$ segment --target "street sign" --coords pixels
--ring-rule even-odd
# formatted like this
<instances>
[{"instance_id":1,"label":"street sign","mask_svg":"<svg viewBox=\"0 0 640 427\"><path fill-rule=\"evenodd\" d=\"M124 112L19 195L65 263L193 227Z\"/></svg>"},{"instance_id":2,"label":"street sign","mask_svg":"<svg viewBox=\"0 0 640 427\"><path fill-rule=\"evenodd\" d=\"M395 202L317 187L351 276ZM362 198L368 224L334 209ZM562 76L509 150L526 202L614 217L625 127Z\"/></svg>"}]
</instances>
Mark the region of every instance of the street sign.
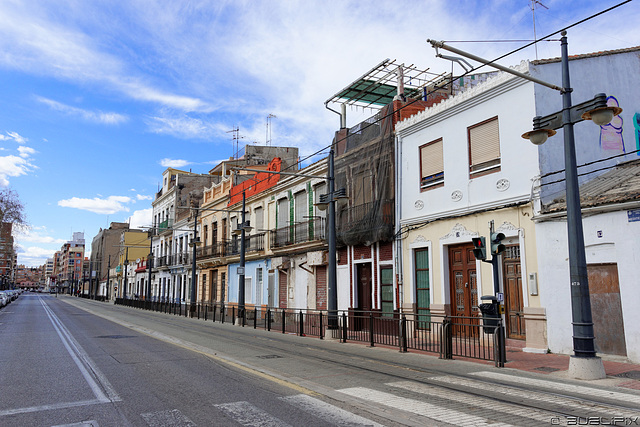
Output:
<instances>
[{"instance_id":1,"label":"street sign","mask_svg":"<svg viewBox=\"0 0 640 427\"><path fill-rule=\"evenodd\" d=\"M504 300L504 293L500 292L499 291L496 295L497 301L499 302L503 302Z\"/></svg>"}]
</instances>

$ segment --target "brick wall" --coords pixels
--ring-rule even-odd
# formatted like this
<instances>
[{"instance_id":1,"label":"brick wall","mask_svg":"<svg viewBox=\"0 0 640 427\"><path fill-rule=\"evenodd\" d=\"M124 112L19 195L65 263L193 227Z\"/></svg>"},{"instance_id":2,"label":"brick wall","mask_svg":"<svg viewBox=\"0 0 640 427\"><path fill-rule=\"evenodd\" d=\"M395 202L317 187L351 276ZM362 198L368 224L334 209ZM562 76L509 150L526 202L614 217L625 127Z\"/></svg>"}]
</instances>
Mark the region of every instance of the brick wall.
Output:
<instances>
[{"instance_id":1,"label":"brick wall","mask_svg":"<svg viewBox=\"0 0 640 427\"><path fill-rule=\"evenodd\" d=\"M279 297L279 308L287 308L288 294L287 295L288 289L287 290L288 275L281 271L278 271Z\"/></svg>"},{"instance_id":2,"label":"brick wall","mask_svg":"<svg viewBox=\"0 0 640 427\"><path fill-rule=\"evenodd\" d=\"M354 247L354 259L355 261L365 259L371 259L371 256L372 250L371 246L360 245Z\"/></svg>"},{"instance_id":3,"label":"brick wall","mask_svg":"<svg viewBox=\"0 0 640 427\"><path fill-rule=\"evenodd\" d=\"M328 308L327 303L327 266L316 266L316 309L322 310L326 310Z\"/></svg>"},{"instance_id":4,"label":"brick wall","mask_svg":"<svg viewBox=\"0 0 640 427\"><path fill-rule=\"evenodd\" d=\"M393 242L382 242L381 241L379 250L380 252L380 260L383 261L388 261L393 259Z\"/></svg>"}]
</instances>

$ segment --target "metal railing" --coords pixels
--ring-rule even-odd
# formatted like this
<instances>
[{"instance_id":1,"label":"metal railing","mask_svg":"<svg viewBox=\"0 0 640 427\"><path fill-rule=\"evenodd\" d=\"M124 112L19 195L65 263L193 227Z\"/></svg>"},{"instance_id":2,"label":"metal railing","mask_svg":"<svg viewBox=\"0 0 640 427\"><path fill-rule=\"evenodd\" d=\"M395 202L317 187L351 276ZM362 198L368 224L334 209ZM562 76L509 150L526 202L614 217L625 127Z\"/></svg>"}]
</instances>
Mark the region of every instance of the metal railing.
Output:
<instances>
[{"instance_id":1,"label":"metal railing","mask_svg":"<svg viewBox=\"0 0 640 427\"><path fill-rule=\"evenodd\" d=\"M506 360L505 329L501 318L491 318L456 316L442 316L407 313L390 313L385 315L378 311L361 311L357 310L339 311L330 317L326 310L297 309L249 306L240 311L236 303L197 303L193 305L178 301L151 301L117 298L115 304L217 322L235 324L279 332L324 339L328 334L344 343L351 341L367 343L371 347L378 345L398 348L403 352L414 350L438 354L440 359L451 359L459 357L493 361L496 367L503 367Z\"/></svg>"},{"instance_id":2,"label":"metal railing","mask_svg":"<svg viewBox=\"0 0 640 427\"><path fill-rule=\"evenodd\" d=\"M306 242L325 239L326 233L326 223L325 218L318 217L305 221L292 224L288 226L276 229L271 231L271 247L276 248Z\"/></svg>"}]
</instances>

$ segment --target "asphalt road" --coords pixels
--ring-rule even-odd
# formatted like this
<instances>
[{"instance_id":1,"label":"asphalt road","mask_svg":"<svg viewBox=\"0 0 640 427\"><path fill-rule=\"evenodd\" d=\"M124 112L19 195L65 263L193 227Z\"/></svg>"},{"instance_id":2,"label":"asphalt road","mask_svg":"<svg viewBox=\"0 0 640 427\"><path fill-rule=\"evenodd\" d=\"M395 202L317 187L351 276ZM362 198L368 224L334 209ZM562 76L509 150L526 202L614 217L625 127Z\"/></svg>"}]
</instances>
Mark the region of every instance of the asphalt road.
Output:
<instances>
[{"instance_id":1,"label":"asphalt road","mask_svg":"<svg viewBox=\"0 0 640 427\"><path fill-rule=\"evenodd\" d=\"M238 425L272 426L387 425L569 425L579 418L604 422L620 417L619 425L640 425L640 393L626 392L573 381L555 379L478 364L440 360L432 356L400 353L396 350L301 337L140 310L76 298L38 294L25 294L0 312L0 426L55 426L66 425L215 426Z\"/></svg>"}]
</instances>

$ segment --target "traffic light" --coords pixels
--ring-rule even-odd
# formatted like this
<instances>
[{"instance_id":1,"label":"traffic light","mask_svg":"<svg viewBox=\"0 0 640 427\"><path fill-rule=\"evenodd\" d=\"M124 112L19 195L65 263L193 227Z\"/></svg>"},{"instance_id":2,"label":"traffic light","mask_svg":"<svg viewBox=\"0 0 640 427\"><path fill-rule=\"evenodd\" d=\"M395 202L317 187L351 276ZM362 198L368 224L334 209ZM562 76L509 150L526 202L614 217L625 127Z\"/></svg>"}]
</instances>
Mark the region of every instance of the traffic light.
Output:
<instances>
[{"instance_id":1,"label":"traffic light","mask_svg":"<svg viewBox=\"0 0 640 427\"><path fill-rule=\"evenodd\" d=\"M491 233L491 255L495 255L499 254L505 250L505 245L500 242L506 237L503 233L497 233L493 232L495 233Z\"/></svg>"},{"instance_id":2,"label":"traffic light","mask_svg":"<svg viewBox=\"0 0 640 427\"><path fill-rule=\"evenodd\" d=\"M473 237L472 240L474 246L473 253L476 259L479 260L486 260L486 248L485 237Z\"/></svg>"}]
</instances>

